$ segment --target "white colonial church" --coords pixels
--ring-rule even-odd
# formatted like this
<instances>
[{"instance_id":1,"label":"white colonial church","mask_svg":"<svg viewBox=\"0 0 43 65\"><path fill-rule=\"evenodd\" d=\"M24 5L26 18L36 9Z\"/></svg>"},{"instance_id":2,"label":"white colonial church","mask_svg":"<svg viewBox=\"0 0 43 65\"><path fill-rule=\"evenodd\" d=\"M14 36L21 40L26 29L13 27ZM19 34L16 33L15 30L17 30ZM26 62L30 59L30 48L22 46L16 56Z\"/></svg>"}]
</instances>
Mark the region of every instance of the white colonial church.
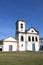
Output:
<instances>
[{"instance_id":1,"label":"white colonial church","mask_svg":"<svg viewBox=\"0 0 43 65\"><path fill-rule=\"evenodd\" d=\"M16 31L15 38L14 38L11 36L3 40L3 42L2 51L6 52L11 51L39 51L39 32L33 27L32 27L27 30L26 29L25 22L22 20L17 20L16 25Z\"/></svg>"}]
</instances>

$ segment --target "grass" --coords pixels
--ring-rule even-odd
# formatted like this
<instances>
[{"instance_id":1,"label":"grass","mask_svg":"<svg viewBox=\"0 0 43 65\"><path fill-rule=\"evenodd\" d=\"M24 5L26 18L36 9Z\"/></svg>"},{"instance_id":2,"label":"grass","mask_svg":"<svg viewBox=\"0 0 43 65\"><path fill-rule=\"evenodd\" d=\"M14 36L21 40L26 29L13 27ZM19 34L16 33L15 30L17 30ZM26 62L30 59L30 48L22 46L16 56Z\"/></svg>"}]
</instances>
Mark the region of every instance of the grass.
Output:
<instances>
[{"instance_id":1,"label":"grass","mask_svg":"<svg viewBox=\"0 0 43 65\"><path fill-rule=\"evenodd\" d=\"M43 65L43 52L14 52L10 53L12 52L8 53L1 53L0 51L0 65Z\"/></svg>"}]
</instances>

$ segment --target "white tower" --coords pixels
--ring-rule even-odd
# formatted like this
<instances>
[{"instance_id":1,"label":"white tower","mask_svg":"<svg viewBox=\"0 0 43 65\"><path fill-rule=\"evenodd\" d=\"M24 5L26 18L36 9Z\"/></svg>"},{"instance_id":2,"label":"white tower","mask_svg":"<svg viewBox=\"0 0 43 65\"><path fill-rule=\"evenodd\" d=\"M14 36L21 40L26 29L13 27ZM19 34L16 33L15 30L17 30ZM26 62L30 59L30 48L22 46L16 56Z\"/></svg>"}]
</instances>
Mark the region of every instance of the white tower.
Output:
<instances>
[{"instance_id":1,"label":"white tower","mask_svg":"<svg viewBox=\"0 0 43 65\"><path fill-rule=\"evenodd\" d=\"M25 22L22 20L17 20L16 25L16 36L18 43L18 50L21 51L25 51Z\"/></svg>"}]
</instances>

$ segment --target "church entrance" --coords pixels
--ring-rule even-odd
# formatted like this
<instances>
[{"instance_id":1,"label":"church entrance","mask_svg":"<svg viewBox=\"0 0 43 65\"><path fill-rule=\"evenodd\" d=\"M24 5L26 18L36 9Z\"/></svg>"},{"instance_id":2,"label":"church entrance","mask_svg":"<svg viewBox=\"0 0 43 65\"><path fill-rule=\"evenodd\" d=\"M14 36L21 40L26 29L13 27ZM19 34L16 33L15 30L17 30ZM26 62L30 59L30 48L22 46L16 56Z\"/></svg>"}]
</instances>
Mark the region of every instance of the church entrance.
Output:
<instances>
[{"instance_id":1,"label":"church entrance","mask_svg":"<svg viewBox=\"0 0 43 65\"><path fill-rule=\"evenodd\" d=\"M35 51L35 44L32 44L32 50Z\"/></svg>"},{"instance_id":2,"label":"church entrance","mask_svg":"<svg viewBox=\"0 0 43 65\"><path fill-rule=\"evenodd\" d=\"M12 45L9 45L9 51L12 51Z\"/></svg>"}]
</instances>

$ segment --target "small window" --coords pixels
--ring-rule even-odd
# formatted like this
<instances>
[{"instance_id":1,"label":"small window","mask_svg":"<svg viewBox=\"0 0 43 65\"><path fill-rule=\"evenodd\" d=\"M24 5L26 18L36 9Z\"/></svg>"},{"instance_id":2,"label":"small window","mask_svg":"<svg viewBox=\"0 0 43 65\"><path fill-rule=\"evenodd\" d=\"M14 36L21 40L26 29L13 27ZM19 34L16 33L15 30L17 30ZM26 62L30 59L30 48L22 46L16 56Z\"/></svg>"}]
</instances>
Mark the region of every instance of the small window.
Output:
<instances>
[{"instance_id":1,"label":"small window","mask_svg":"<svg viewBox=\"0 0 43 65\"><path fill-rule=\"evenodd\" d=\"M22 35L21 37L21 41L24 41L24 39Z\"/></svg>"},{"instance_id":2,"label":"small window","mask_svg":"<svg viewBox=\"0 0 43 65\"><path fill-rule=\"evenodd\" d=\"M30 35L28 38L28 41L31 41Z\"/></svg>"},{"instance_id":3,"label":"small window","mask_svg":"<svg viewBox=\"0 0 43 65\"><path fill-rule=\"evenodd\" d=\"M36 36L36 38L36 43L38 40Z\"/></svg>"},{"instance_id":4,"label":"small window","mask_svg":"<svg viewBox=\"0 0 43 65\"><path fill-rule=\"evenodd\" d=\"M21 46L23 47L23 43Z\"/></svg>"},{"instance_id":5,"label":"small window","mask_svg":"<svg viewBox=\"0 0 43 65\"><path fill-rule=\"evenodd\" d=\"M32 41L34 41L34 37L32 37Z\"/></svg>"},{"instance_id":6,"label":"small window","mask_svg":"<svg viewBox=\"0 0 43 65\"><path fill-rule=\"evenodd\" d=\"M43 43L42 40L41 43Z\"/></svg>"},{"instance_id":7,"label":"small window","mask_svg":"<svg viewBox=\"0 0 43 65\"><path fill-rule=\"evenodd\" d=\"M34 32L33 29L32 32Z\"/></svg>"},{"instance_id":8,"label":"small window","mask_svg":"<svg viewBox=\"0 0 43 65\"><path fill-rule=\"evenodd\" d=\"M21 24L21 28L23 28L23 24Z\"/></svg>"}]
</instances>

